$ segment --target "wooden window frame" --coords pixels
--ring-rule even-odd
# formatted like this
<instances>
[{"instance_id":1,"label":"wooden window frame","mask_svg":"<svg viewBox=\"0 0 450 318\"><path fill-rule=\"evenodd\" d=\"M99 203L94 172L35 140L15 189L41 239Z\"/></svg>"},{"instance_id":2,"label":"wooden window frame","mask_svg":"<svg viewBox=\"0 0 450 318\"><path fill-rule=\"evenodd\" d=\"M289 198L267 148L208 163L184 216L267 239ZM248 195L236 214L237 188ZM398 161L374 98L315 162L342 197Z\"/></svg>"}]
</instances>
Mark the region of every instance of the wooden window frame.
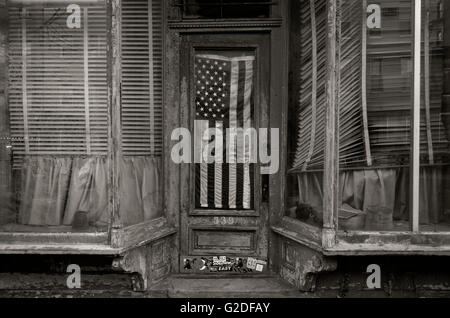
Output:
<instances>
[{"instance_id":1,"label":"wooden window frame","mask_svg":"<svg viewBox=\"0 0 450 318\"><path fill-rule=\"evenodd\" d=\"M204 4L204 6L215 7L220 8L222 16L217 18L199 17L194 17L186 16L184 9L190 6L197 6L194 4L189 5L184 2L187 0L170 0L170 6L174 12L174 19L188 21L194 21L198 22L198 20L206 21L210 21L243 20L263 20L272 19L277 12L277 8L281 5L280 2L285 0L260 0L264 3L258 4L259 3L252 4L244 3L243 7L261 6L266 5L269 7L269 16L261 18L256 17L240 18L231 18L223 17L223 8L229 6L236 6L241 1L235 1L235 3L223 3L223 0L218 0L214 3L208 4Z\"/></svg>"},{"instance_id":2,"label":"wooden window frame","mask_svg":"<svg viewBox=\"0 0 450 318\"><path fill-rule=\"evenodd\" d=\"M0 233L0 254L67 254L100 255L120 255L131 249L136 248L175 234L176 230L168 220L165 215L156 219L125 227L120 220L119 211L119 160L121 156L121 32L121 0L44 0L40 3L52 5L59 4L77 3L81 4L90 3L106 3L107 20L106 30L107 42L107 82L108 98L107 103L108 139L108 151L107 155L108 167L108 210L112 220L106 233L24 233L4 232ZM28 6L37 4L34 0L8 0L13 4ZM163 33L166 26L165 14L166 10L166 4L163 0ZM164 161L164 154L161 155Z\"/></svg>"},{"instance_id":3,"label":"wooden window frame","mask_svg":"<svg viewBox=\"0 0 450 318\"><path fill-rule=\"evenodd\" d=\"M340 78L339 57L340 31L339 0L327 0L328 19L327 26L328 30L327 43L327 62L326 115L326 138L324 175L323 228L309 225L289 217L282 217L277 224L272 226L272 230L283 237L309 247L326 255L450 255L450 232L430 232L420 231L419 220L419 195L413 195L410 201L411 221L411 231L397 232L339 231L338 224L339 168L339 92ZM412 0L414 11L412 22L413 28L413 76L412 80L414 85L411 127L413 126L411 152L411 178L410 183L411 193L419 194L420 184L420 133L421 74L422 0ZM286 155L281 160L286 161Z\"/></svg>"}]
</instances>

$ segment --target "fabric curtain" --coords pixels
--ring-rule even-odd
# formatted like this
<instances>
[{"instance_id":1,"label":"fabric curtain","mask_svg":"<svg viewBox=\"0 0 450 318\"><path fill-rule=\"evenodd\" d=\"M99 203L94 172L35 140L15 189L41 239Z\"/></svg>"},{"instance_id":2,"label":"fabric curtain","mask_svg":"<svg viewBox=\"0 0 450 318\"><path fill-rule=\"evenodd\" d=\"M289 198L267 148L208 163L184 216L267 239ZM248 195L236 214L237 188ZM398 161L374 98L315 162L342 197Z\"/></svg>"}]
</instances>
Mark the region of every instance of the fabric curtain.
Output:
<instances>
[{"instance_id":1,"label":"fabric curtain","mask_svg":"<svg viewBox=\"0 0 450 318\"><path fill-rule=\"evenodd\" d=\"M360 211L366 211L370 207L374 206L392 209L395 220L409 220L409 168L400 169L381 169L346 171L340 173L339 196L339 202L341 206L345 204ZM420 224L435 224L440 222L444 216L445 208L443 190L444 184L443 169L439 167L427 167L421 169L420 190ZM323 211L323 172L308 172L298 174L299 202L307 204L320 211Z\"/></svg>"},{"instance_id":2,"label":"fabric curtain","mask_svg":"<svg viewBox=\"0 0 450 318\"><path fill-rule=\"evenodd\" d=\"M108 225L110 218L108 211L107 173L106 159L102 157L80 158L63 158L29 157L25 159L22 172L21 197L19 211L19 223L24 225L47 226L72 225L76 211L87 212L90 225L99 227ZM161 159L146 157L133 157L122 159L120 165L120 215L125 225L130 225L153 219L162 215L162 191L160 185L162 164Z\"/></svg>"},{"instance_id":3,"label":"fabric curtain","mask_svg":"<svg viewBox=\"0 0 450 318\"><path fill-rule=\"evenodd\" d=\"M52 226L61 225L64 215L64 210L70 178L70 174L72 162L71 159L63 158L52 158L35 157L31 158L25 158L24 163L24 169L22 170L21 201L19 212L19 223L27 225L50 225Z\"/></svg>"},{"instance_id":4,"label":"fabric curtain","mask_svg":"<svg viewBox=\"0 0 450 318\"><path fill-rule=\"evenodd\" d=\"M162 193L161 180L162 162L160 158L144 157L124 157L120 163L120 216L124 225L131 225L154 219L162 215Z\"/></svg>"},{"instance_id":5,"label":"fabric curtain","mask_svg":"<svg viewBox=\"0 0 450 318\"><path fill-rule=\"evenodd\" d=\"M72 166L72 175L69 190L67 188L68 196L63 225L71 225L73 221L76 211L88 212L89 224L97 226L103 226L107 225L110 218L108 214L107 179L106 158L89 158L85 159L79 158L74 158Z\"/></svg>"},{"instance_id":6,"label":"fabric curtain","mask_svg":"<svg viewBox=\"0 0 450 318\"><path fill-rule=\"evenodd\" d=\"M0 140L0 225L16 222L17 215L14 208L14 199L12 183L11 161L8 153L6 150L6 144L2 143L1 137Z\"/></svg>"}]
</instances>

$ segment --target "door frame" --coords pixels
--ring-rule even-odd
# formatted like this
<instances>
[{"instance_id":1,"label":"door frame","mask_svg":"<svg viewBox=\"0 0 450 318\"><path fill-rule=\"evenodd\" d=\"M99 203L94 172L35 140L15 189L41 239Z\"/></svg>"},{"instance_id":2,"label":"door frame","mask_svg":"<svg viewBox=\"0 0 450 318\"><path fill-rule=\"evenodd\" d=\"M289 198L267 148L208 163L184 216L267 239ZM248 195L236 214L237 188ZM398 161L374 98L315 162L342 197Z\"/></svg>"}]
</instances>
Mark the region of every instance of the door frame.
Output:
<instances>
[{"instance_id":1,"label":"door frame","mask_svg":"<svg viewBox=\"0 0 450 318\"><path fill-rule=\"evenodd\" d=\"M170 224L176 228L179 236L182 215L182 211L189 210L191 205L189 187L190 170L181 165L174 163L171 159L172 146L176 143L171 138L172 130L182 127L189 127L189 118L188 107L182 103L187 98L188 88L186 80L181 78L181 36L191 34L234 34L244 32L266 34L270 35L270 76L272 84L270 88L270 104L268 109L270 121L268 128L280 128L280 169L278 174L268 176L269 189L276 189L269 192L268 217L267 223L268 231L268 259L270 272L275 273L279 271L281 260L281 251L277 248L279 241L279 236L271 229L283 219L285 202L284 198L286 163L286 145L288 90L289 67L287 62L289 45L288 41L289 9L289 1L282 1L274 14L275 18L243 21L203 21L199 20L187 21L169 18L167 26L165 53L165 58L167 67L164 75L165 89L164 122L164 133L165 153L164 169L166 173L164 182L165 200L164 204L166 216ZM177 236L173 241L170 251L172 273L180 273L181 238Z\"/></svg>"},{"instance_id":2,"label":"door frame","mask_svg":"<svg viewBox=\"0 0 450 318\"><path fill-rule=\"evenodd\" d=\"M188 184L184 184L188 189L185 197L189 201L180 212L179 226L180 230L180 263L179 270L183 272L183 263L186 258L222 256L233 257L250 257L268 262L268 245L269 229L268 204L262 203L262 178L259 173L259 165L255 163L253 186L254 207L252 211L200 210L195 208L195 164L191 164L180 167L188 177ZM182 96L181 104L185 109L189 131L194 132L194 117L193 106L195 102L195 85L193 76L194 68L194 58L197 51L210 50L250 51L254 52L257 67L254 78L254 108L253 127L257 129L261 127L269 127L270 83L270 33L241 32L239 33L204 34L203 33L182 35L181 42L180 90L185 92ZM213 235L222 232L237 237L248 235L249 248L225 247L221 252L219 247L204 248L196 247L197 241L202 231Z\"/></svg>"}]
</instances>

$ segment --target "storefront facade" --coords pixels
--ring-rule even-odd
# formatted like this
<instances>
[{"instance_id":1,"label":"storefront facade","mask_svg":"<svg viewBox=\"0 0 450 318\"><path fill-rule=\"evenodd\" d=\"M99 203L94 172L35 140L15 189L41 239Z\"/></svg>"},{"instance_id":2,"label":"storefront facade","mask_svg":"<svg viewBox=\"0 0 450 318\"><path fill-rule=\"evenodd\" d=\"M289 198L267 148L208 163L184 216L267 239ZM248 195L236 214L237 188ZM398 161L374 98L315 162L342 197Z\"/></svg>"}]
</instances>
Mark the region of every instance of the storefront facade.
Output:
<instances>
[{"instance_id":1,"label":"storefront facade","mask_svg":"<svg viewBox=\"0 0 450 318\"><path fill-rule=\"evenodd\" d=\"M449 157L447 82L450 7L442 0L361 1L357 0L312 0L246 1L116 0L56 1L0 0L0 72L1 196L0 211L0 252L6 259L34 253L45 260L64 255L103 258L111 262L111 267L120 272L138 274L132 285L135 290L146 291L175 275L208 278L239 278L278 277L302 292L313 292L322 273L338 272L347 258L357 257L363 273L379 257L393 256L392 262L403 263L398 257L444 257L450 254ZM230 135L225 131L242 129L243 135Z\"/></svg>"}]
</instances>

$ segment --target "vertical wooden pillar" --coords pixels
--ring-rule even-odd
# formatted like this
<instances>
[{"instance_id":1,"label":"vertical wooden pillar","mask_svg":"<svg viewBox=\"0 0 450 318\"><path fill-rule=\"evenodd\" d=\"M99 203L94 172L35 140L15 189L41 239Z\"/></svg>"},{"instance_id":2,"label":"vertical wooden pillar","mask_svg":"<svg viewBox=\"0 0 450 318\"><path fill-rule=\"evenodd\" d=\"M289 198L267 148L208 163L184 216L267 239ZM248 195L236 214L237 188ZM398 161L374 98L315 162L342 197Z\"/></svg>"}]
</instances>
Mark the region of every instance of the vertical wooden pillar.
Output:
<instances>
[{"instance_id":1,"label":"vertical wooden pillar","mask_svg":"<svg viewBox=\"0 0 450 318\"><path fill-rule=\"evenodd\" d=\"M117 229L123 228L120 219L119 210L120 206L119 197L120 190L119 185L119 164L121 156L121 0L108 0L107 5L107 17L108 21L107 25L108 45L108 89L109 93L108 114L108 130L109 134L108 153L109 180L108 185L110 214L112 217L112 228L111 243L113 247L117 247L121 240L115 234Z\"/></svg>"},{"instance_id":2,"label":"vertical wooden pillar","mask_svg":"<svg viewBox=\"0 0 450 318\"><path fill-rule=\"evenodd\" d=\"M269 127L273 129L280 129L279 151L280 165L279 172L270 176L270 180L269 189L277 189L270 191L270 201L269 217L270 225L274 225L280 222L284 216L286 211L287 187L286 183L288 155L287 132L288 134L288 111L289 101L288 96L289 85L288 81L289 73L289 45L290 19L289 14L291 6L289 1L282 1L276 9L273 16L280 16L283 20L283 24L281 28L276 28L271 31L271 53L273 61L281 60L286 62L282 64L281 72L279 63L272 63L270 72L273 83L271 86L270 99L271 99L269 113L270 122ZM280 263L281 255L280 244L278 236L273 232L269 230L269 265L272 271L278 272ZM292 18L299 19L298 12L294 12Z\"/></svg>"},{"instance_id":3,"label":"vertical wooden pillar","mask_svg":"<svg viewBox=\"0 0 450 318\"><path fill-rule=\"evenodd\" d=\"M327 0L327 7L328 16L327 25L327 69L326 92L326 139L325 158L324 181L324 209L323 244L324 248L330 248L335 245L338 215L338 197L339 175L339 118L338 103L339 81L338 65L339 57L339 31L338 0Z\"/></svg>"},{"instance_id":4,"label":"vertical wooden pillar","mask_svg":"<svg viewBox=\"0 0 450 318\"><path fill-rule=\"evenodd\" d=\"M422 5L422 0L414 0L413 38L413 92L413 104L411 125L412 141L411 161L410 180L411 184L410 215L411 230L414 232L419 232L419 227L420 173L420 122L421 90L421 51Z\"/></svg>"}]
</instances>

